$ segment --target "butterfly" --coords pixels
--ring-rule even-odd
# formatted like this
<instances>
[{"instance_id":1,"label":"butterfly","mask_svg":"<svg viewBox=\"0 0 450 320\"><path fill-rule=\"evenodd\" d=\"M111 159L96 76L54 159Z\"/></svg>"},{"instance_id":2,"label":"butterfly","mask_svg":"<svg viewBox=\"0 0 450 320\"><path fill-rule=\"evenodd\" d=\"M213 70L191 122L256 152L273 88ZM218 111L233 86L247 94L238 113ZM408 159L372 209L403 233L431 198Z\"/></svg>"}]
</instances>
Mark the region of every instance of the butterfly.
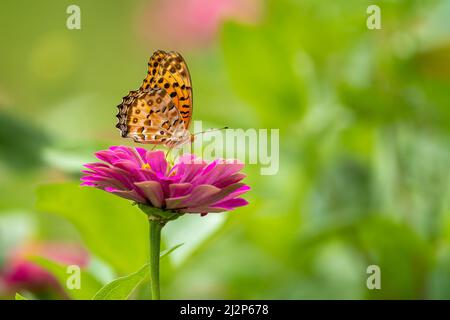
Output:
<instances>
[{"instance_id":1,"label":"butterfly","mask_svg":"<svg viewBox=\"0 0 450 320\"><path fill-rule=\"evenodd\" d=\"M117 115L118 121L116 127L120 129L122 137L131 138L138 143L163 145L171 149L193 140L193 136L188 130L192 118L193 106L192 87L190 75L186 62L178 52L166 52L158 49L151 57L148 63L148 73L141 86L138 90L129 92L123 99L121 104L117 106L119 110Z\"/></svg>"}]
</instances>

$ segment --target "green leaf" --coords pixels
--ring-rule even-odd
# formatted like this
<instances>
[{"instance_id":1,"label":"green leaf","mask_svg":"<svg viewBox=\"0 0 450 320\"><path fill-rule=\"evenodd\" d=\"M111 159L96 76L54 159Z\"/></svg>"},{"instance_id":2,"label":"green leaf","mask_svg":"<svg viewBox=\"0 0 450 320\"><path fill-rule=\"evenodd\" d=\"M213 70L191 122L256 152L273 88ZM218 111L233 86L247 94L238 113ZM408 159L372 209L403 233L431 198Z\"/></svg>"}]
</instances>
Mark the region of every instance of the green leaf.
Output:
<instances>
[{"instance_id":1,"label":"green leaf","mask_svg":"<svg viewBox=\"0 0 450 320\"><path fill-rule=\"evenodd\" d=\"M44 268L48 271L57 279L61 286L70 298L78 300L82 300L91 299L94 295L101 287L101 283L96 279L88 272L84 270L80 269L80 287L71 289L67 286L67 282L70 276L75 275L74 273L69 273L67 265L62 264L40 257L31 257L30 260Z\"/></svg>"},{"instance_id":2,"label":"green leaf","mask_svg":"<svg viewBox=\"0 0 450 320\"><path fill-rule=\"evenodd\" d=\"M376 216L362 221L356 227L354 235L361 250L368 258L368 264L375 264L380 267L382 275L382 290L366 290L367 297L373 299L418 299L423 298L424 281L430 268L431 258L429 244L417 233L409 226L392 221L385 218Z\"/></svg>"},{"instance_id":3,"label":"green leaf","mask_svg":"<svg viewBox=\"0 0 450 320\"><path fill-rule=\"evenodd\" d=\"M29 300L29 299L21 295L20 293L16 293L15 296L15 300Z\"/></svg>"},{"instance_id":4,"label":"green leaf","mask_svg":"<svg viewBox=\"0 0 450 320\"><path fill-rule=\"evenodd\" d=\"M124 300L128 299L133 292L142 282L148 278L150 270L149 264L146 264L140 269L136 272L124 277L119 278L109 283L99 290L94 296L93 300Z\"/></svg>"},{"instance_id":5,"label":"green leaf","mask_svg":"<svg viewBox=\"0 0 450 320\"><path fill-rule=\"evenodd\" d=\"M18 117L8 113L0 112L0 160L9 166L10 168L23 171L26 170L35 169L42 165L41 153L44 147L49 145L50 141L45 132L40 128L33 126L31 122L21 117ZM11 132L19 132L21 133L16 139L11 139Z\"/></svg>"},{"instance_id":6,"label":"green leaf","mask_svg":"<svg viewBox=\"0 0 450 320\"><path fill-rule=\"evenodd\" d=\"M40 186L37 190L37 209L64 217L74 224L88 248L96 255L109 264L119 273L128 274L136 270L147 262L148 248L148 224L146 220L146 216L128 201L103 191L92 188L82 187L73 183L51 184Z\"/></svg>"},{"instance_id":7,"label":"green leaf","mask_svg":"<svg viewBox=\"0 0 450 320\"><path fill-rule=\"evenodd\" d=\"M145 264L141 269L136 272L124 277L119 278L109 283L99 290L95 295L93 299L96 300L126 300L141 283L148 278L149 274L150 268L149 264ZM185 243L181 243L173 247L164 251L160 255L160 259L162 259L183 245Z\"/></svg>"},{"instance_id":8,"label":"green leaf","mask_svg":"<svg viewBox=\"0 0 450 320\"><path fill-rule=\"evenodd\" d=\"M184 243L179 243L181 244L176 245L169 249L165 250L164 251L160 253L160 260L161 260L172 252L179 248L180 247L184 245Z\"/></svg>"}]
</instances>

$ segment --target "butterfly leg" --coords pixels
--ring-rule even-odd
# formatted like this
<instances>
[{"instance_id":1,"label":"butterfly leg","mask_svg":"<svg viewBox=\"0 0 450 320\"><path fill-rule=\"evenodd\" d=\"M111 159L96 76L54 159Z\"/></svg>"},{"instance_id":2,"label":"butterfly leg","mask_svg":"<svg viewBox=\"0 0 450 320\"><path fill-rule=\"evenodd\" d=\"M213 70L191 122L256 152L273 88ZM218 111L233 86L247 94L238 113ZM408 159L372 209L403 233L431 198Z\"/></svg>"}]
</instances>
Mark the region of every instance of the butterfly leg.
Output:
<instances>
[{"instance_id":1,"label":"butterfly leg","mask_svg":"<svg viewBox=\"0 0 450 320\"><path fill-rule=\"evenodd\" d=\"M169 148L168 151L167 151L165 156L166 158L167 159L172 149L173 148Z\"/></svg>"}]
</instances>

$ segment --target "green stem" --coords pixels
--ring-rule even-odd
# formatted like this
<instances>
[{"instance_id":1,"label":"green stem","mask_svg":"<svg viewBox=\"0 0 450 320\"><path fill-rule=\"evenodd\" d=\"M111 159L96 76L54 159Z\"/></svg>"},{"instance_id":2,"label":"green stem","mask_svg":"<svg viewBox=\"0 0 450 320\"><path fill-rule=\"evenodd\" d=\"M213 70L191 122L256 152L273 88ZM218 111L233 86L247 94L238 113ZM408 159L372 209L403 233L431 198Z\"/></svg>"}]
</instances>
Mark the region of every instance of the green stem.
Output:
<instances>
[{"instance_id":1,"label":"green stem","mask_svg":"<svg viewBox=\"0 0 450 320\"><path fill-rule=\"evenodd\" d=\"M151 286L151 290L152 300L160 300L159 266L160 262L160 250L161 230L164 224L161 223L161 221L149 219L150 243L150 270Z\"/></svg>"}]
</instances>

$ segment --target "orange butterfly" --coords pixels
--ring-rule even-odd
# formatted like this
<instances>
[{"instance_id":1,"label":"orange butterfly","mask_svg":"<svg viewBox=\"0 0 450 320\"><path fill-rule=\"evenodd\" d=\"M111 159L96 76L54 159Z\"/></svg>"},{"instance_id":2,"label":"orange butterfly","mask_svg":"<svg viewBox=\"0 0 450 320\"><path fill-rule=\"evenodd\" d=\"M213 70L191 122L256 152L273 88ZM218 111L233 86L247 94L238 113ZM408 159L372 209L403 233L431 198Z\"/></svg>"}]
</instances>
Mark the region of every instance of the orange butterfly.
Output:
<instances>
[{"instance_id":1,"label":"orange butterfly","mask_svg":"<svg viewBox=\"0 0 450 320\"><path fill-rule=\"evenodd\" d=\"M148 64L148 73L141 86L137 91L130 91L128 95L123 98L122 102L118 107L119 111L116 116L119 120L116 127L120 129L122 137L132 138L135 142L159 145L164 145L171 149L193 140L193 136L188 129L191 121L193 108L192 88L190 76L186 63L180 54L175 52L165 52L159 49L151 57Z\"/></svg>"}]
</instances>

